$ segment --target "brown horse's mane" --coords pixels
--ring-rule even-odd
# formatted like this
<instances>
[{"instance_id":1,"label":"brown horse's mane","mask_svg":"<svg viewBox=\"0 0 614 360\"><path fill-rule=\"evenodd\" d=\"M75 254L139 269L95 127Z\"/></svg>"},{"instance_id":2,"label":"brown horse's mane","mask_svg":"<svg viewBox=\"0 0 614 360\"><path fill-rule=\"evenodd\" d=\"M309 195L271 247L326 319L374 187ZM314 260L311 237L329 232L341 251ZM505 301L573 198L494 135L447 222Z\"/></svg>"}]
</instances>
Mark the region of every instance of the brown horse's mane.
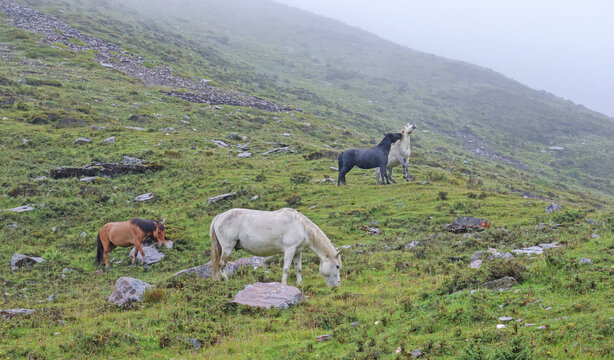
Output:
<instances>
[{"instance_id":1,"label":"brown horse's mane","mask_svg":"<svg viewBox=\"0 0 614 360\"><path fill-rule=\"evenodd\" d=\"M156 229L156 225L158 226L160 230L165 230L164 226L161 222L136 218L132 218L134 219L131 219L130 223L136 226L146 233L153 233Z\"/></svg>"}]
</instances>

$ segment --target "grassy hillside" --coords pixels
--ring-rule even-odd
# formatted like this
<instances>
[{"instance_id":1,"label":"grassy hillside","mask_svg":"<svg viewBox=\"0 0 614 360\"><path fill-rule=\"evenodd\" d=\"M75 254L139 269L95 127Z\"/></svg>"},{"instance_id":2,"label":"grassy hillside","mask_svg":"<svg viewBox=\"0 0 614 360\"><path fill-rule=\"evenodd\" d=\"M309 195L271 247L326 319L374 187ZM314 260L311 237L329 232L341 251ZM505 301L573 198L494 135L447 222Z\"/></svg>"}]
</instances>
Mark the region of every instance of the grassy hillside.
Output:
<instances>
[{"instance_id":1,"label":"grassy hillside","mask_svg":"<svg viewBox=\"0 0 614 360\"><path fill-rule=\"evenodd\" d=\"M73 52L61 46L52 47L41 36L13 27L8 17L0 14L0 139L2 151L0 210L31 204L36 210L22 213L0 211L0 309L35 308L33 315L0 320L0 358L188 358L410 358L409 351L419 349L428 358L607 358L613 350L614 314L611 299L614 220L610 198L590 192L554 170L566 155L539 152L538 142L505 152L531 165L527 168L477 157L449 138L458 130L467 137L487 131L457 116L463 109L426 104L440 96L411 97L416 113L427 117L417 130L410 172L416 181L376 188L373 171L351 170L346 188L315 180L336 176L334 158L306 159L335 148L366 147L382 130L397 129L407 115L387 118L388 105L359 102L367 98L351 86L387 76L382 68L344 81L351 87L315 85L323 81L280 71L275 79L266 52L276 53L278 39L267 38L268 50L251 27L241 33L232 23L253 26L238 14L229 17L227 8L210 5L208 15L225 24L207 20L209 46L196 42L196 25L173 30L178 21L169 15L164 23L151 22L109 1L92 11L90 1L64 3L38 3L41 7L98 36L116 42L153 61L172 64L177 72L214 80L215 85L244 91L305 109L301 112L270 113L253 108L192 103L163 95L167 89L143 86L139 81L94 62L93 52ZM297 208L320 226L337 246L352 245L343 254L342 287L330 290L318 273L318 259L308 250L303 258L305 302L288 310L257 310L228 304L236 292L254 281L280 281L281 257L274 257L267 268L243 269L225 282L171 277L179 270L209 262L208 227L213 216L234 206L270 210L286 206ZM146 271L129 265L128 249L114 249L115 267L110 273L94 275L95 235L104 223L137 217L167 220L167 236L176 243L163 260ZM85 183L76 178L52 180L48 172L56 166L80 166L100 161L119 162L126 155L161 165L163 169L139 175L123 175ZM156 285L158 290L133 310L119 309L106 300L119 276L132 276ZM538 256L488 262L479 270L467 268L472 253L492 247L503 251L557 241L565 246ZM493 227L470 236L449 233L444 226L463 214L490 219ZM44 263L12 272L7 264L14 252L45 257ZM481 288L482 282L512 275L521 283L505 293ZM566 204L563 211L545 214L546 200L523 198L509 188L521 189ZM252 158L237 158L238 148L218 148L210 139L223 139L233 145L249 143ZM572 110L586 125L594 122L605 139L607 128L599 116L583 110ZM524 89L518 84L492 89L492 98ZM236 191L234 199L207 205L207 197ZM294 153L263 155L269 149L288 144ZM396 91L384 79L370 95ZM525 321L507 323L506 329L495 329L502 315ZM140 204L133 197L151 191L156 199ZM381 235L367 236L361 226L379 226ZM323 70L297 64L297 68L325 77ZM512 146L493 132L499 150ZM204 346L196 351L185 339L198 339ZM354 30L320 19L325 24L353 34ZM536 95L534 104L560 104ZM331 341L316 342L316 335L331 334ZM91 137L89 144L75 144L75 138ZM472 112L469 102L450 100ZM227 140L231 132L247 140ZM591 258L592 264L579 264L581 257ZM454 128L452 120L462 121L464 128ZM429 88L414 85L416 90L428 94ZM56 300L39 302L56 293ZM102 142L115 135L115 144ZM232 258L249 255L239 250ZM531 169L544 163L540 173ZM64 267L74 269L62 277ZM143 132L125 126L143 127Z\"/></svg>"}]
</instances>

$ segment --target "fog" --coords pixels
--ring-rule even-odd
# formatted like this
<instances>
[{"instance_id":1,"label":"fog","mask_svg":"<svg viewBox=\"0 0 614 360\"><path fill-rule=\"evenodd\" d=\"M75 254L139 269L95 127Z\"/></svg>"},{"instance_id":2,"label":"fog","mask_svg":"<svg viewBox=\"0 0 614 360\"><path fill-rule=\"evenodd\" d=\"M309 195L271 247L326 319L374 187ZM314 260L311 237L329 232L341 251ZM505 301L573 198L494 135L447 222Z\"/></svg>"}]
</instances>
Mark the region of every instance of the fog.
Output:
<instances>
[{"instance_id":1,"label":"fog","mask_svg":"<svg viewBox=\"0 0 614 360\"><path fill-rule=\"evenodd\" d=\"M444 0L417 1L409 0L275 0L282 3L342 21L413 49L441 56L465 61L492 69L535 89L544 90L610 116L614 116L614 2L609 0L519 0L515 1L471 0L464 1Z\"/></svg>"}]
</instances>

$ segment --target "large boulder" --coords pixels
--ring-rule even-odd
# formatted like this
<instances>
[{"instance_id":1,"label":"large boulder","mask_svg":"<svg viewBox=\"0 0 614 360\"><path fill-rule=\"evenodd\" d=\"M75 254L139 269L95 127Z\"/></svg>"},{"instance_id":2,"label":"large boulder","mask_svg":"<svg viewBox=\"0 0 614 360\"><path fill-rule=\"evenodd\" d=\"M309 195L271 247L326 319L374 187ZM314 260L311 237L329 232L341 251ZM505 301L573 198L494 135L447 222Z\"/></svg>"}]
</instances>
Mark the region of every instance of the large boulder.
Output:
<instances>
[{"instance_id":1,"label":"large boulder","mask_svg":"<svg viewBox=\"0 0 614 360\"><path fill-rule=\"evenodd\" d=\"M161 252L154 246L142 246L145 253L145 263L148 265L154 264L160 262L165 255L165 254ZM137 254L137 259L143 263L143 259L139 251ZM133 248L128 256L133 257L136 250L137 249Z\"/></svg>"},{"instance_id":2,"label":"large boulder","mask_svg":"<svg viewBox=\"0 0 614 360\"><path fill-rule=\"evenodd\" d=\"M546 211L548 214L551 213L558 211L562 209L562 206L558 204L554 203L550 203L550 204L546 206Z\"/></svg>"},{"instance_id":3,"label":"large boulder","mask_svg":"<svg viewBox=\"0 0 614 360\"><path fill-rule=\"evenodd\" d=\"M244 290L239 291L236 295L232 303L240 304L254 307L269 308L273 307L279 309L286 309L304 299L302 292L297 287L282 284L277 282L265 283L258 282L253 284L245 286Z\"/></svg>"},{"instance_id":4,"label":"large boulder","mask_svg":"<svg viewBox=\"0 0 614 360\"><path fill-rule=\"evenodd\" d=\"M154 286L138 279L127 277L121 277L116 281L114 291L108 299L108 301L120 306L129 306L136 302L142 301L144 293L149 288Z\"/></svg>"},{"instance_id":5,"label":"large boulder","mask_svg":"<svg viewBox=\"0 0 614 360\"><path fill-rule=\"evenodd\" d=\"M15 271L22 267L26 266L30 266L40 262L46 261L46 260L40 257L36 257L28 256L16 253L12 256L11 261L11 271Z\"/></svg>"},{"instance_id":6,"label":"large boulder","mask_svg":"<svg viewBox=\"0 0 614 360\"><path fill-rule=\"evenodd\" d=\"M263 266L265 261L264 257L253 256L248 258L241 258L234 261L227 262L226 266L223 272L226 276L232 275L234 273L242 267L248 266L253 268L257 268ZM179 271L174 276L189 274L194 274L200 278L207 278L211 277L211 262L206 263L206 264L191 268Z\"/></svg>"},{"instance_id":7,"label":"large boulder","mask_svg":"<svg viewBox=\"0 0 614 360\"><path fill-rule=\"evenodd\" d=\"M459 217L454 219L452 224L447 225L448 230L454 233L464 233L476 230L478 231L490 228L491 224L489 220L481 219L473 217Z\"/></svg>"}]
</instances>

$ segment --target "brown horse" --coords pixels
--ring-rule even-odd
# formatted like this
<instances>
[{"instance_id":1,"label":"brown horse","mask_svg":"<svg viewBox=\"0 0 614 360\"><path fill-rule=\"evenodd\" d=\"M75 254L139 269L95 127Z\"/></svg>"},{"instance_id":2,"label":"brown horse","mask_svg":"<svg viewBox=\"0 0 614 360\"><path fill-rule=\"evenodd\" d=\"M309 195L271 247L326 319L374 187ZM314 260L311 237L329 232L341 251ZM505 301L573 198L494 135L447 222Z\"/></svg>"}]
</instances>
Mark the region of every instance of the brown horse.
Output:
<instances>
[{"instance_id":1,"label":"brown horse","mask_svg":"<svg viewBox=\"0 0 614 360\"><path fill-rule=\"evenodd\" d=\"M136 247L131 264L135 264L137 253L140 252L143 260L144 269L148 269L145 260L145 254L142 247L143 241L149 236L153 236L161 246L165 241L165 227L161 222L134 218L128 221L118 222L112 222L105 224L99 232L96 243L97 245L97 250L96 265L103 263L109 271L109 264L107 258L108 253L116 247L128 247L132 245Z\"/></svg>"}]
</instances>

